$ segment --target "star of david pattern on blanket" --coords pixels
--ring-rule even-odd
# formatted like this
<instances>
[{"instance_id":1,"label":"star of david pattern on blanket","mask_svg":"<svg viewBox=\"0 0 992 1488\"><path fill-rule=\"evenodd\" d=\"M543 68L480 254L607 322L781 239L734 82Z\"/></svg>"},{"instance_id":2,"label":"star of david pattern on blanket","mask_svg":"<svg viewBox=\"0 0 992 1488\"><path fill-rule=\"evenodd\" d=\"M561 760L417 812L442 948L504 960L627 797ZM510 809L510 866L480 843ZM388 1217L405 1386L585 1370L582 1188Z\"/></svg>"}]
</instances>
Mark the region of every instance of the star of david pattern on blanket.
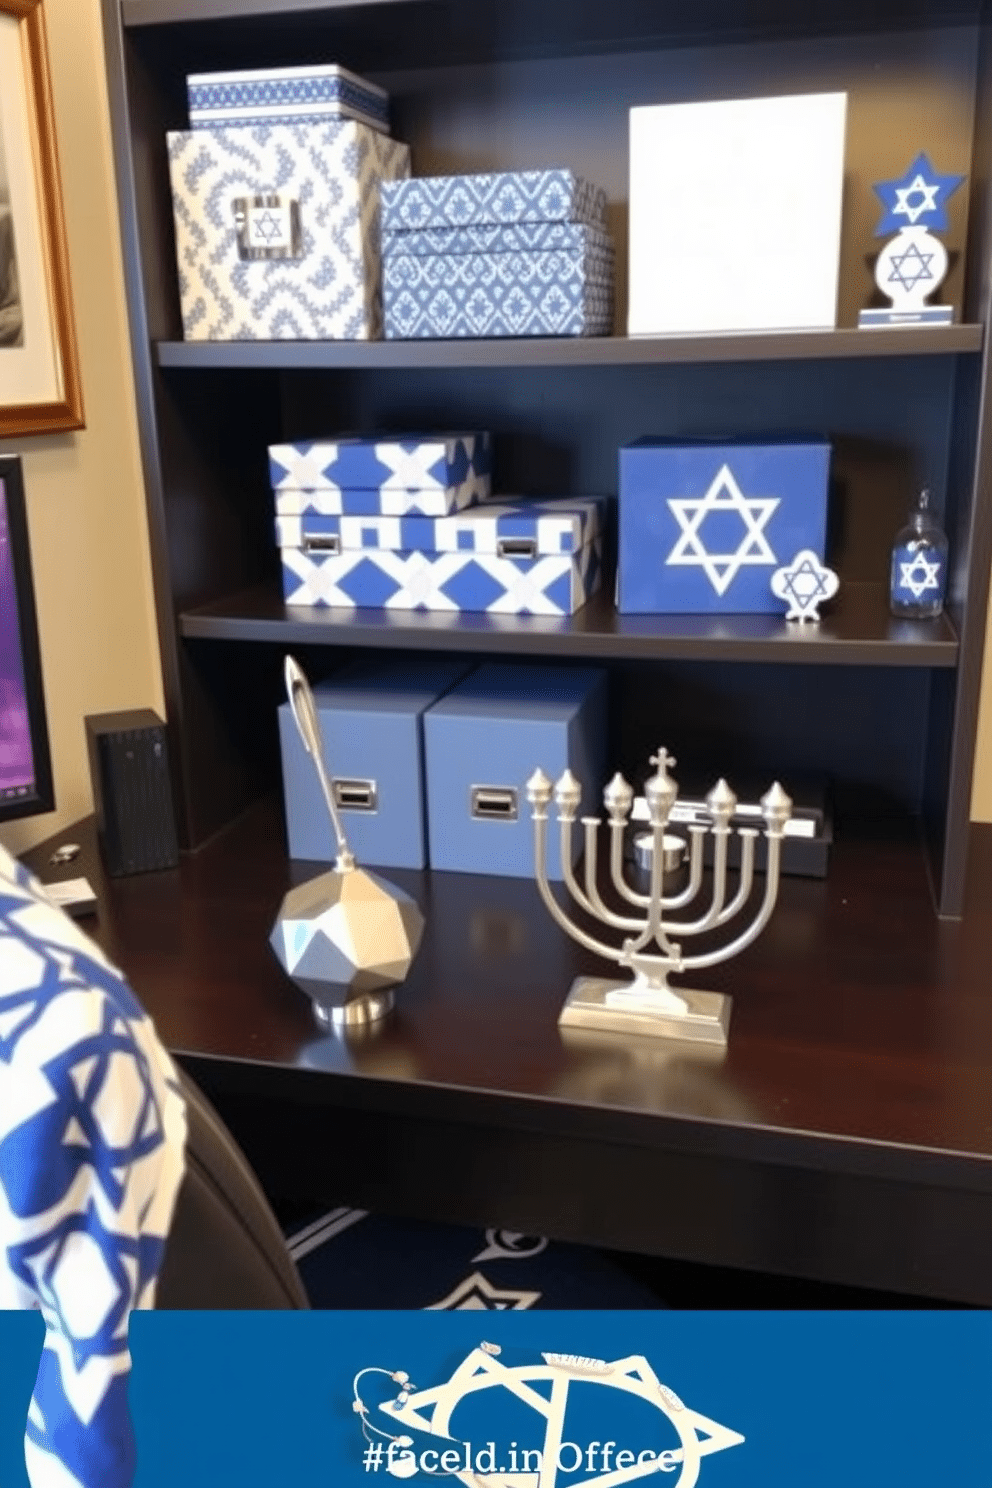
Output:
<instances>
[{"instance_id":1,"label":"star of david pattern on blanket","mask_svg":"<svg viewBox=\"0 0 992 1488\"><path fill-rule=\"evenodd\" d=\"M602 574L601 539L587 543L578 554L539 557L530 561L465 552L433 555L376 550L348 552L322 557L291 548L281 550L285 602L294 605L481 613L504 615L563 616L573 614L599 587Z\"/></svg>"},{"instance_id":2,"label":"star of david pattern on blanket","mask_svg":"<svg viewBox=\"0 0 992 1488\"><path fill-rule=\"evenodd\" d=\"M48 901L40 884L0 847L0 1307L39 1308L47 1333L26 1427L25 1452L31 1488L128 1488L135 1469L134 1441L126 1395L130 1362L127 1327L132 1310L154 1305L155 1287L183 1171L185 1110L174 1065L123 977L72 920Z\"/></svg>"},{"instance_id":3,"label":"star of david pattern on blanket","mask_svg":"<svg viewBox=\"0 0 992 1488\"><path fill-rule=\"evenodd\" d=\"M379 195L382 179L409 175L409 148L354 120L306 125L281 125L169 132L168 147L184 337L188 340L312 339L365 340L381 333ZM299 205L301 246L299 257L243 259L240 252L235 202L268 194Z\"/></svg>"},{"instance_id":4,"label":"star of david pattern on blanket","mask_svg":"<svg viewBox=\"0 0 992 1488\"><path fill-rule=\"evenodd\" d=\"M552 252L486 253L429 257L389 256L383 264L383 301L386 339L447 338L517 336L592 336L609 334L613 319L613 257L561 250Z\"/></svg>"},{"instance_id":5,"label":"star of david pattern on blanket","mask_svg":"<svg viewBox=\"0 0 992 1488\"><path fill-rule=\"evenodd\" d=\"M382 228L387 232L484 224L579 222L599 227L605 224L606 192L565 169L412 178L402 183L385 183L382 196Z\"/></svg>"}]
</instances>

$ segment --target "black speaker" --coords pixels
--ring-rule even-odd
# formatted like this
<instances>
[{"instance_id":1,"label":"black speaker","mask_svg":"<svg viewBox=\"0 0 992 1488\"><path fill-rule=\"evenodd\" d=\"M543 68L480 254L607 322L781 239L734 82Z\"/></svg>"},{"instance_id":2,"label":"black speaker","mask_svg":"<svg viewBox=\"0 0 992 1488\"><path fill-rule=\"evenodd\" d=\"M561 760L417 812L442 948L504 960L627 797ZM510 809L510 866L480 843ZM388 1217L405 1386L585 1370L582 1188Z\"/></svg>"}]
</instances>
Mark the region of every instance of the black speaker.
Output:
<instances>
[{"instance_id":1,"label":"black speaker","mask_svg":"<svg viewBox=\"0 0 992 1488\"><path fill-rule=\"evenodd\" d=\"M165 725L151 709L143 709L87 716L85 723L99 838L106 871L114 877L174 867L179 859L171 786Z\"/></svg>"}]
</instances>

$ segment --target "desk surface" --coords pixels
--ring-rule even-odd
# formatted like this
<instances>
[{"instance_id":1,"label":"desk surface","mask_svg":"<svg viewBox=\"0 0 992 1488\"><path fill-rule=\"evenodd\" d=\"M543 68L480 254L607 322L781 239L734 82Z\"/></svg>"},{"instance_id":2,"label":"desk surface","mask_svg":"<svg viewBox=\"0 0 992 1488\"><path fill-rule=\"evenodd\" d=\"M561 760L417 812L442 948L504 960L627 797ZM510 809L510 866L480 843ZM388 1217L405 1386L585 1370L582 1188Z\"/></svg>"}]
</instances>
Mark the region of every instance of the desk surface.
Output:
<instances>
[{"instance_id":1,"label":"desk surface","mask_svg":"<svg viewBox=\"0 0 992 1488\"><path fill-rule=\"evenodd\" d=\"M99 919L84 922L130 978L166 1042L234 1113L257 1117L260 1142L277 1107L298 1117L281 1151L251 1153L264 1170L267 1155L287 1178L343 1184L342 1198L702 1260L968 1301L992 1300L992 829L974 829L967 913L958 923L934 917L922 852L908 830L837 841L827 881L786 879L772 925L750 951L706 974L706 986L734 994L729 1050L718 1058L652 1042L563 1035L556 1021L574 975L600 967L555 930L529 881L388 871L420 900L428 919L423 945L391 1017L368 1037L346 1040L317 1030L307 1000L282 973L266 941L285 887L315 870L287 863L279 808L264 802L173 871L108 881L99 866L91 821L60 834L27 857L44 879L88 874L100 897ZM83 843L84 859L59 870L46 864L52 846L70 839ZM327 1140L326 1112L350 1113L349 1140Z\"/></svg>"}]
</instances>

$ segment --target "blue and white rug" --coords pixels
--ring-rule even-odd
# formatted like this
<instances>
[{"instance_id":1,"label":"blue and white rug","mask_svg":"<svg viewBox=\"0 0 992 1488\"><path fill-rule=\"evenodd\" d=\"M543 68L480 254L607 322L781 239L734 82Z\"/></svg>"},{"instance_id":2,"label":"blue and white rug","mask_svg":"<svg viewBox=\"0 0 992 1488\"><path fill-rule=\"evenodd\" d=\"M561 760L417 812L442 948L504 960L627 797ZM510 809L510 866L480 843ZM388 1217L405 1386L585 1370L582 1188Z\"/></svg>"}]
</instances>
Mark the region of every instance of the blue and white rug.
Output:
<instances>
[{"instance_id":1,"label":"blue and white rug","mask_svg":"<svg viewBox=\"0 0 992 1488\"><path fill-rule=\"evenodd\" d=\"M313 1307L325 1309L519 1310L528 1309L654 1309L666 1306L659 1296L597 1250L495 1228L483 1229L383 1217L340 1206L287 1230L287 1239Z\"/></svg>"}]
</instances>

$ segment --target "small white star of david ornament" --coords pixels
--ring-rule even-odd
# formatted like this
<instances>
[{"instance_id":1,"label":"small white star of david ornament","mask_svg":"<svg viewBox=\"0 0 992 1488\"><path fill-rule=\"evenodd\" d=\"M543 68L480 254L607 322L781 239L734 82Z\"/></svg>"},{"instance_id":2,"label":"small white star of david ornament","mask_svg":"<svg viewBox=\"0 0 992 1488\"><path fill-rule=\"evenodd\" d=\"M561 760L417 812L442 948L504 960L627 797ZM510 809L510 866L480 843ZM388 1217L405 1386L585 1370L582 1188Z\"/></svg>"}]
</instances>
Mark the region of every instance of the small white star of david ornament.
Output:
<instances>
[{"instance_id":1,"label":"small white star of david ornament","mask_svg":"<svg viewBox=\"0 0 992 1488\"><path fill-rule=\"evenodd\" d=\"M819 619L819 605L835 595L840 585L837 574L821 562L812 550L801 550L790 563L776 570L772 576L771 587L774 595L789 604L785 618L816 623Z\"/></svg>"}]
</instances>

